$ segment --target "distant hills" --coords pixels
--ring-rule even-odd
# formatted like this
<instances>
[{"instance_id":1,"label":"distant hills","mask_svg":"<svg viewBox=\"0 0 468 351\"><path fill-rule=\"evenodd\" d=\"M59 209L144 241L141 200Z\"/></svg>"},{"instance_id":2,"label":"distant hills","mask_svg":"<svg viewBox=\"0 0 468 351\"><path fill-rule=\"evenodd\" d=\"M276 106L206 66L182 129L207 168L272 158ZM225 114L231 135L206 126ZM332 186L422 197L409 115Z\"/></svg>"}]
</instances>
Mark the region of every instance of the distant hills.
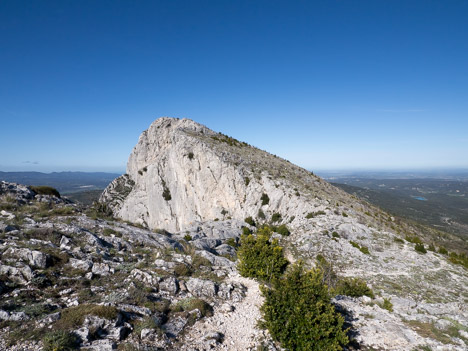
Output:
<instances>
[{"instance_id":1,"label":"distant hills","mask_svg":"<svg viewBox=\"0 0 468 351\"><path fill-rule=\"evenodd\" d=\"M4 172L0 171L0 180L22 184L31 185L42 185L51 186L57 189L59 192L64 194L71 193L94 190L102 190L113 180L121 175L116 173L96 172L54 172L50 173L34 172Z\"/></svg>"},{"instance_id":2,"label":"distant hills","mask_svg":"<svg viewBox=\"0 0 468 351\"><path fill-rule=\"evenodd\" d=\"M459 180L434 178L403 178L399 179L393 178L375 178L370 175L359 177L328 178L332 184L351 194L355 195L395 215L428 225L434 228L452 233L464 238L468 238L468 180Z\"/></svg>"}]
</instances>

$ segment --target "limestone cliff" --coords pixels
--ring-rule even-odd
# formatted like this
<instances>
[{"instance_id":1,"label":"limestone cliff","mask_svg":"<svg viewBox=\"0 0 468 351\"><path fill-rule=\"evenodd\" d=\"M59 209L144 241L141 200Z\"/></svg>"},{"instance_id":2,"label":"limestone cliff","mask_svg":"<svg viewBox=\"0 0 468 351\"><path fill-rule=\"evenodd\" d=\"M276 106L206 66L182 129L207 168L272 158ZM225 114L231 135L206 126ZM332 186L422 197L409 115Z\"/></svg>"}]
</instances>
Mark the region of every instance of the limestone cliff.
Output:
<instances>
[{"instance_id":1,"label":"limestone cliff","mask_svg":"<svg viewBox=\"0 0 468 351\"><path fill-rule=\"evenodd\" d=\"M229 137L213 131L191 120L170 118L160 118L142 133L128 160L127 174L115 180L103 193L101 201L108 203L116 215L122 219L146 225L151 228L160 228L172 231L182 230L201 221L231 218L243 219L248 216L256 217L260 209L268 218L274 213L287 213L290 218L321 205L316 200L321 194L332 192L346 199L348 196L311 173L275 156Z\"/></svg>"},{"instance_id":2,"label":"limestone cliff","mask_svg":"<svg viewBox=\"0 0 468 351\"><path fill-rule=\"evenodd\" d=\"M331 185L312 173L276 156L209 129L188 119L159 118L140 137L128 160L127 174L115 180L102 194L101 201L110 206L116 216L128 221L142 224L152 229L165 229L181 240L186 236L192 238L191 245L222 256L229 252L221 239L239 236L245 218L251 216L256 223L286 224L292 235L280 238L290 261L300 259L311 267L320 255L331 261L341 276L363 277L379 296L375 301L337 298L336 303L350 312L358 332L356 338L361 344L384 350L410 350L423 345L442 350L462 350L468 335L463 326L451 340L452 347L441 346L447 341L443 335L454 325L466 326L468 314L466 307L468 276L465 269L440 252L440 247L462 252L467 245L462 240L444 233L399 219ZM430 243L436 243L439 250L423 253L416 251L415 240L422 240L427 248ZM445 332L428 338L420 332L421 328L441 329ZM381 309L384 297L393 303L393 312ZM451 277L448 285L447 276Z\"/></svg>"}]
</instances>

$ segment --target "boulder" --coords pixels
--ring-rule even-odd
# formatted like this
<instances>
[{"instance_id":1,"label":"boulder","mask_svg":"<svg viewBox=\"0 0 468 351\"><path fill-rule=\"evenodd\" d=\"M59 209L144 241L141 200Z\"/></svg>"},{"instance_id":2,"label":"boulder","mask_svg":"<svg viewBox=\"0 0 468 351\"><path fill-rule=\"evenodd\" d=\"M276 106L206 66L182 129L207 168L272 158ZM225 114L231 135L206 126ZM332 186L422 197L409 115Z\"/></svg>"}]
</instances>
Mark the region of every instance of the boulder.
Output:
<instances>
[{"instance_id":1,"label":"boulder","mask_svg":"<svg viewBox=\"0 0 468 351\"><path fill-rule=\"evenodd\" d=\"M2 310L0 310L0 320L11 321L24 321L29 320L29 316L26 313L22 312L10 312Z\"/></svg>"},{"instance_id":2,"label":"boulder","mask_svg":"<svg viewBox=\"0 0 468 351\"><path fill-rule=\"evenodd\" d=\"M185 318L181 315L172 318L165 324L163 325L163 329L167 334L170 337L175 337L181 333L187 324L188 322L187 318Z\"/></svg>"},{"instance_id":3,"label":"boulder","mask_svg":"<svg viewBox=\"0 0 468 351\"><path fill-rule=\"evenodd\" d=\"M159 283L159 287L160 291L166 292L172 295L174 295L178 292L179 288L178 281L176 278L172 277L166 277Z\"/></svg>"},{"instance_id":4,"label":"boulder","mask_svg":"<svg viewBox=\"0 0 468 351\"><path fill-rule=\"evenodd\" d=\"M94 263L92 267L92 273L99 275L104 276L111 274L114 274L115 272L114 268L110 267L110 265L106 263Z\"/></svg>"},{"instance_id":5,"label":"boulder","mask_svg":"<svg viewBox=\"0 0 468 351\"><path fill-rule=\"evenodd\" d=\"M28 262L31 266L43 269L48 268L50 260L50 256L40 251L28 249L29 248L14 248L12 247L5 251L5 256L12 256L23 260Z\"/></svg>"},{"instance_id":6,"label":"boulder","mask_svg":"<svg viewBox=\"0 0 468 351\"><path fill-rule=\"evenodd\" d=\"M9 278L22 284L27 284L34 277L33 272L31 268L27 265L21 265L18 267L14 267L0 264L0 275L4 275Z\"/></svg>"},{"instance_id":7,"label":"boulder","mask_svg":"<svg viewBox=\"0 0 468 351\"><path fill-rule=\"evenodd\" d=\"M212 297L216 296L217 290L217 285L213 281L196 278L190 278L186 283L187 290L193 295L199 297Z\"/></svg>"},{"instance_id":8,"label":"boulder","mask_svg":"<svg viewBox=\"0 0 468 351\"><path fill-rule=\"evenodd\" d=\"M89 271L93 266L93 262L90 260L82 260L73 258L69 258L69 263L73 268L78 269L85 271Z\"/></svg>"}]
</instances>

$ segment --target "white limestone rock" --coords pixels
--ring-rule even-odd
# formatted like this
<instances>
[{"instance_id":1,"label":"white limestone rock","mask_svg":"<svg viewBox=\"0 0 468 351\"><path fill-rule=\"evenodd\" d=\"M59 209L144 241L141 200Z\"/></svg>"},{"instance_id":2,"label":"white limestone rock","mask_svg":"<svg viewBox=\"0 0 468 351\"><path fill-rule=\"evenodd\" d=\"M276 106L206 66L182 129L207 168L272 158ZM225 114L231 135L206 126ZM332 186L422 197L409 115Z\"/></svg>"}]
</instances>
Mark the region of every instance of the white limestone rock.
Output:
<instances>
[{"instance_id":1,"label":"white limestone rock","mask_svg":"<svg viewBox=\"0 0 468 351\"><path fill-rule=\"evenodd\" d=\"M331 186L311 173L273 155L215 132L191 120L164 117L157 120L141 135L129 158L127 165L127 173L113 182L103 193L100 200L110 206L116 216L129 221L145 225L152 229L162 228L172 232L188 229L201 222L220 220L231 218L241 220L249 216L256 216L260 209L269 217L276 212L281 213L284 219L301 214L315 208L309 199L298 196L288 180L292 177L324 191ZM268 195L269 201L263 205L261 198L263 194ZM276 180L271 174L278 173ZM225 237L222 232L216 237Z\"/></svg>"}]
</instances>

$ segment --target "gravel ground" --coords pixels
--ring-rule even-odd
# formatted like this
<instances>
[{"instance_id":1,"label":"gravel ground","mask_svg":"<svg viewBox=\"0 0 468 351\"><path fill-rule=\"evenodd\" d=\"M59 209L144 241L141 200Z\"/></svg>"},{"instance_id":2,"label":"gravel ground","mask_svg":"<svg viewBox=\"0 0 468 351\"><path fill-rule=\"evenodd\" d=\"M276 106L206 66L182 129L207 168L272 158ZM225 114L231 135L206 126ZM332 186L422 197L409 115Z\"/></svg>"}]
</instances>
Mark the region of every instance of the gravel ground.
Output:
<instances>
[{"instance_id":1,"label":"gravel ground","mask_svg":"<svg viewBox=\"0 0 468 351\"><path fill-rule=\"evenodd\" d=\"M188 346L186 350L256 350L258 345L265 344L272 350L276 349L272 344L267 331L262 330L257 327L257 321L261 318L260 307L263 303L263 298L260 292L259 285L256 281L236 275L229 279L230 282L241 283L247 288L246 296L242 301L219 307L215 312L214 316L205 319L195 324L189 332L189 337L192 341L192 346ZM209 337L217 332L224 336L222 343L216 343ZM234 311L228 312L232 307Z\"/></svg>"}]
</instances>

